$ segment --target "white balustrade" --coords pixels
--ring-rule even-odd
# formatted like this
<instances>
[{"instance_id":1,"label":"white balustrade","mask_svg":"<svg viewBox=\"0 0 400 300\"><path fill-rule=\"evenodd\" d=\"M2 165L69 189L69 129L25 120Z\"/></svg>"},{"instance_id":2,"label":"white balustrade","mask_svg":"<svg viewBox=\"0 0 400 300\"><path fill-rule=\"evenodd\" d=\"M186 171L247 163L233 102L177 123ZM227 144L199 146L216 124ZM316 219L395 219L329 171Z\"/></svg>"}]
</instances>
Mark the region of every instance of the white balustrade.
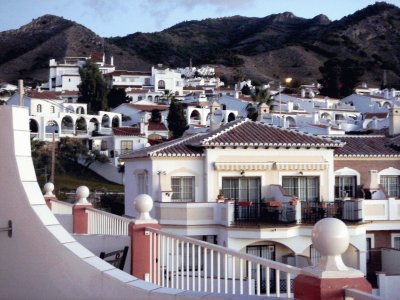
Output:
<instances>
[{"instance_id":1,"label":"white balustrade","mask_svg":"<svg viewBox=\"0 0 400 300\"><path fill-rule=\"evenodd\" d=\"M126 218L92 208L87 208L86 212L88 215L88 234L118 235L128 235L128 227L131 219Z\"/></svg>"},{"instance_id":2,"label":"white balustrade","mask_svg":"<svg viewBox=\"0 0 400 300\"><path fill-rule=\"evenodd\" d=\"M146 235L150 236L151 251L150 256L150 268L149 279L152 283L166 287L205 292L244 295L274 295L278 297L292 298L292 279L300 273L300 269L292 266L243 253L217 245L186 237L163 232L152 228L146 228Z\"/></svg>"},{"instance_id":3,"label":"white balustrade","mask_svg":"<svg viewBox=\"0 0 400 300\"><path fill-rule=\"evenodd\" d=\"M63 214L72 215L73 204L68 203L63 201L55 200L51 200L51 210L53 213L54 214Z\"/></svg>"}]
</instances>

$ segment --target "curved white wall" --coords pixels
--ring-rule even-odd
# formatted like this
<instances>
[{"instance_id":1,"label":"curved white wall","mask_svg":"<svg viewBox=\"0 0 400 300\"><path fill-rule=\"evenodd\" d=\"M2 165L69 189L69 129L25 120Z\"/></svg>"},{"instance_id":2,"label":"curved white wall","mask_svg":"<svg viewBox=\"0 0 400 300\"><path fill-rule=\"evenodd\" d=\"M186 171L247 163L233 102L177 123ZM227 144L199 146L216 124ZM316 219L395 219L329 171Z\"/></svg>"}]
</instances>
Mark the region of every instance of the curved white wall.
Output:
<instances>
[{"instance_id":1,"label":"curved white wall","mask_svg":"<svg viewBox=\"0 0 400 300\"><path fill-rule=\"evenodd\" d=\"M161 299L184 299L189 296L197 298L196 294L163 288L144 282L117 269L100 259L76 241L59 223L47 207L37 182L31 158L28 117L28 110L24 108L5 106L0 106L0 117L2 124L0 131L0 171L1 177L0 186L1 190L0 203L0 228L7 227L8 219L13 222L12 238L8 237L7 232L0 232L0 299Z\"/></svg>"}]
</instances>

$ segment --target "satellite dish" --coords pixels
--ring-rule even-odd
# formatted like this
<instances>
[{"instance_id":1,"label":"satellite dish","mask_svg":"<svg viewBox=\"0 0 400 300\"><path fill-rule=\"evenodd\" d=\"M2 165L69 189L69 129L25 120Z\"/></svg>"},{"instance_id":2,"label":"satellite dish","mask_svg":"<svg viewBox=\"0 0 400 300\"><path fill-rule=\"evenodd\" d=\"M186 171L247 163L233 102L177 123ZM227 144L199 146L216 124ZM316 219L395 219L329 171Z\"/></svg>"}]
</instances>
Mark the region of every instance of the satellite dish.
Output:
<instances>
[{"instance_id":1,"label":"satellite dish","mask_svg":"<svg viewBox=\"0 0 400 300\"><path fill-rule=\"evenodd\" d=\"M221 109L218 109L214 111L211 116L211 123L214 124L220 124L222 122L223 118L223 113Z\"/></svg>"}]
</instances>

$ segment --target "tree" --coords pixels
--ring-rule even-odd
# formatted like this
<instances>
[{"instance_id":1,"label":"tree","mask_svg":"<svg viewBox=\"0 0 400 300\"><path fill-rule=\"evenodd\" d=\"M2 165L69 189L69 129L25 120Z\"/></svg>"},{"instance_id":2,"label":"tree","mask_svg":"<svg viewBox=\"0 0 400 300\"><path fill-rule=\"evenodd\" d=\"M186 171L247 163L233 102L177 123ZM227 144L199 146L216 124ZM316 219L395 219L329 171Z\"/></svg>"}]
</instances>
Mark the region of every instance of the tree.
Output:
<instances>
[{"instance_id":1,"label":"tree","mask_svg":"<svg viewBox=\"0 0 400 300\"><path fill-rule=\"evenodd\" d=\"M184 115L183 105L182 104L177 102L176 99L172 98L171 103L169 108L169 112L167 117L168 125L168 129L172 132L172 136L174 139L177 138L181 137L183 134L189 127L187 123L186 119Z\"/></svg>"},{"instance_id":2,"label":"tree","mask_svg":"<svg viewBox=\"0 0 400 300\"><path fill-rule=\"evenodd\" d=\"M269 107L271 112L273 110L273 106L274 98L269 89L262 89L256 88L255 92L252 96L253 101L259 104L264 103L266 103Z\"/></svg>"},{"instance_id":3,"label":"tree","mask_svg":"<svg viewBox=\"0 0 400 300\"><path fill-rule=\"evenodd\" d=\"M251 119L252 121L256 121L258 117L258 111L253 105L249 103L246 108L247 112L247 118Z\"/></svg>"},{"instance_id":4,"label":"tree","mask_svg":"<svg viewBox=\"0 0 400 300\"><path fill-rule=\"evenodd\" d=\"M319 68L323 78L318 81L322 84L321 94L327 96L335 98L342 98L352 94L355 87L359 81L360 77L363 75L365 68L356 61L351 59L341 60L337 58L333 58L325 62L323 66Z\"/></svg>"},{"instance_id":5,"label":"tree","mask_svg":"<svg viewBox=\"0 0 400 300\"><path fill-rule=\"evenodd\" d=\"M101 110L107 110L107 96L108 90L107 85L99 69L95 63L90 60L89 59L86 63L79 71L81 78L81 82L78 87L79 88L80 96L78 99L78 102L88 104L88 111L92 113L97 112Z\"/></svg>"},{"instance_id":6,"label":"tree","mask_svg":"<svg viewBox=\"0 0 400 300\"><path fill-rule=\"evenodd\" d=\"M153 109L151 112L151 116L150 121L154 122L155 123L161 123L161 119L162 119L160 110L158 109Z\"/></svg>"},{"instance_id":7,"label":"tree","mask_svg":"<svg viewBox=\"0 0 400 300\"><path fill-rule=\"evenodd\" d=\"M114 108L120 105L120 104L127 103L129 102L129 98L126 93L125 89L113 87L108 93L107 98L109 107Z\"/></svg>"},{"instance_id":8,"label":"tree","mask_svg":"<svg viewBox=\"0 0 400 300\"><path fill-rule=\"evenodd\" d=\"M242 94L245 95L251 95L251 90L247 84L243 86L241 90Z\"/></svg>"}]
</instances>

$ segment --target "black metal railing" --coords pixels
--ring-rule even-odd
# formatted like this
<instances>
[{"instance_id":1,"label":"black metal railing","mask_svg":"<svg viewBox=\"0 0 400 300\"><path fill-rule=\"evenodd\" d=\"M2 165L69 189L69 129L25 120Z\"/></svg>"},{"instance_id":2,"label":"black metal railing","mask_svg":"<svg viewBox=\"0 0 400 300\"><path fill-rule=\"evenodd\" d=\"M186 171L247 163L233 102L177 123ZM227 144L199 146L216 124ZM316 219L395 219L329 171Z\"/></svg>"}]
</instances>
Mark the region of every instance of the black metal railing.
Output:
<instances>
[{"instance_id":1,"label":"black metal railing","mask_svg":"<svg viewBox=\"0 0 400 300\"><path fill-rule=\"evenodd\" d=\"M337 218L349 222L358 222L362 220L362 206L361 201L353 200L336 200L333 202L309 202L301 201L301 209L302 223L314 223L324 218L329 217Z\"/></svg>"},{"instance_id":2,"label":"black metal railing","mask_svg":"<svg viewBox=\"0 0 400 300\"><path fill-rule=\"evenodd\" d=\"M296 221L295 215L296 217L295 207L289 204L283 203L279 206L271 206L266 203L237 202L235 204L234 217L234 221L235 225L258 224L280 224L295 223Z\"/></svg>"},{"instance_id":3,"label":"black metal railing","mask_svg":"<svg viewBox=\"0 0 400 300\"><path fill-rule=\"evenodd\" d=\"M279 206L272 206L268 203L236 202L234 212L234 225L254 225L291 224L296 223L296 206L289 203L279 203ZM313 224L322 219L328 217L332 217L337 218L346 222L358 222L362 221L362 202L355 200L336 200L333 202L322 202L313 201L309 202L301 201L296 205L301 205L301 224Z\"/></svg>"}]
</instances>

